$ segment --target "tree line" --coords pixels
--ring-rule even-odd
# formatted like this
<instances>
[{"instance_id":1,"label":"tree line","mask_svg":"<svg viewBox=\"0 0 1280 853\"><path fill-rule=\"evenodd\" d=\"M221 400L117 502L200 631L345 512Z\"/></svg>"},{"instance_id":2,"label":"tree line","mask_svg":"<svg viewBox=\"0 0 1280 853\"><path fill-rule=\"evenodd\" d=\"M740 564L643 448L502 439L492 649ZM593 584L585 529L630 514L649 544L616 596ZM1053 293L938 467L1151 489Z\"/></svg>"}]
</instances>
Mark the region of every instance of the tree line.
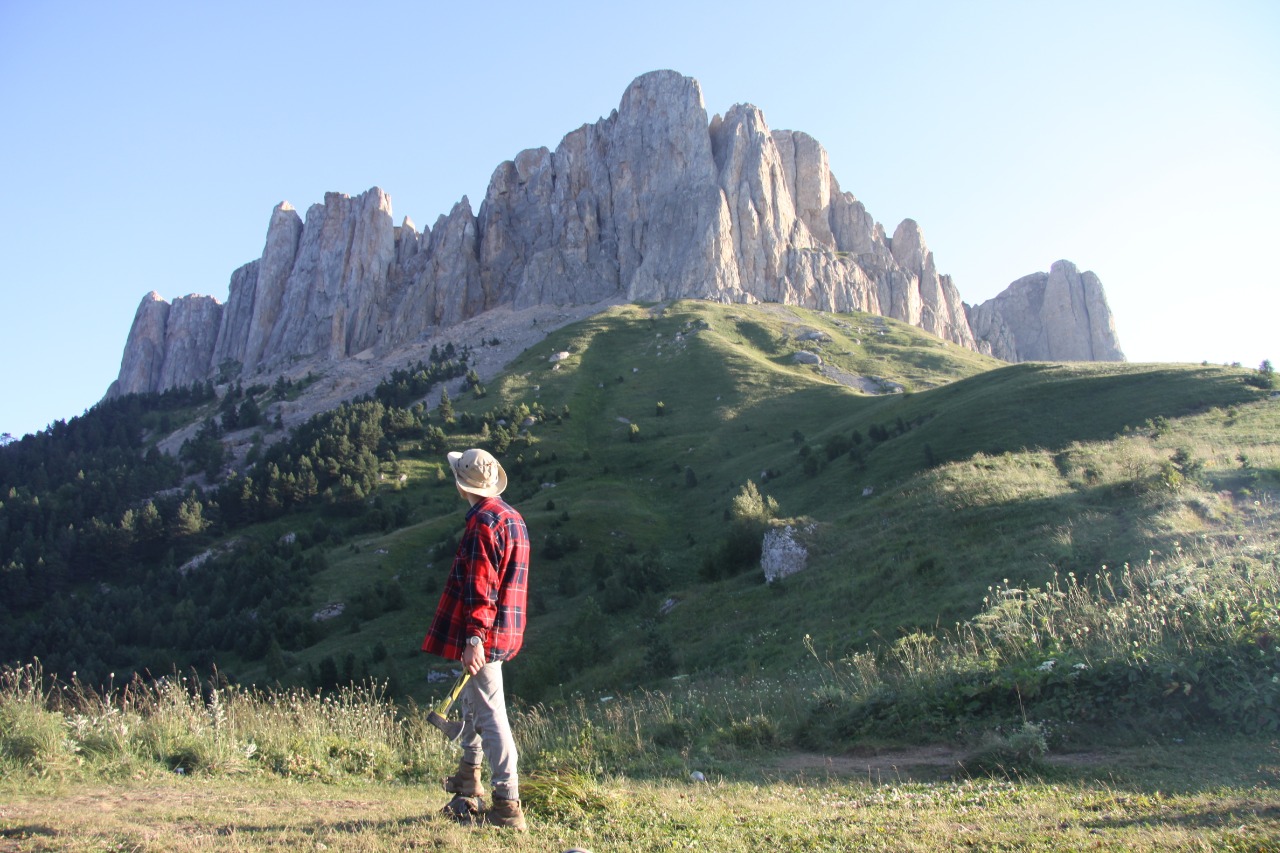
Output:
<instances>
[{"instance_id":1,"label":"tree line","mask_svg":"<svg viewBox=\"0 0 1280 853\"><path fill-rule=\"evenodd\" d=\"M228 431L267 423L262 411L291 392L290 383L244 388L236 381L219 397L212 383L103 401L79 417L0 447L0 661L19 662L40 655L51 669L77 669L84 678L101 678L142 662L164 659L178 665L198 665L231 651L243 660L260 660L308 647L320 637L322 627L299 609L312 575L323 563L322 549L352 532L407 524L410 514L404 501L392 506L375 494L387 473L395 477L399 453L443 453L450 433L481 432L497 453L519 444L519 423L545 417L539 406L509 405L482 415L453 413L446 389L434 408L423 399L435 385L466 376L463 389L482 393L465 351L450 346L432 351L432 359L395 371L370 394L313 417L270 445L260 447L244 471L227 471L223 441ZM322 519L288 546L244 541L192 569L189 562L221 536L302 509L316 510ZM202 419L202 426L176 458L159 451L154 443L176 426ZM401 599L394 590L365 597L388 608ZM210 475L202 487L196 474Z\"/></svg>"}]
</instances>

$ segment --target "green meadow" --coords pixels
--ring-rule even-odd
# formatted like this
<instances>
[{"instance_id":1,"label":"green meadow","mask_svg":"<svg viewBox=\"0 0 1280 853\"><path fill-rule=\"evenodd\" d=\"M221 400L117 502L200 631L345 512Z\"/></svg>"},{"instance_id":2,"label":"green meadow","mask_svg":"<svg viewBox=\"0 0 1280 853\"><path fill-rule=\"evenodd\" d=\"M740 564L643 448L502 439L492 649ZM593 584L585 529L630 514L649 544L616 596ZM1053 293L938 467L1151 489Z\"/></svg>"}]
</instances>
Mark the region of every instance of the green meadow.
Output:
<instances>
[{"instance_id":1,"label":"green meadow","mask_svg":"<svg viewBox=\"0 0 1280 853\"><path fill-rule=\"evenodd\" d=\"M35 662L9 665L0 684L0 850L401 849L590 850L1279 849L1276 734L1280 727L1280 523L1280 402L1260 369L1206 365L1003 364L879 316L694 302L624 306L551 333L484 386L452 395L453 423L444 423L437 389L422 401L455 449L498 442L511 482L506 497L526 516L534 543L526 649L508 668L532 831L527 838L449 824L433 816L456 755L423 718L451 680L450 664L417 651L452 555L463 512L440 452L410 435L377 462L385 476L358 518L308 507L201 544L202 548L269 548L292 532L310 569L305 595L280 603L299 624L330 604L344 605L307 644L218 658L215 668L180 667L163 679L87 684ZM760 565L762 537L786 530L805 555L803 570L766 584Z\"/></svg>"}]
</instances>

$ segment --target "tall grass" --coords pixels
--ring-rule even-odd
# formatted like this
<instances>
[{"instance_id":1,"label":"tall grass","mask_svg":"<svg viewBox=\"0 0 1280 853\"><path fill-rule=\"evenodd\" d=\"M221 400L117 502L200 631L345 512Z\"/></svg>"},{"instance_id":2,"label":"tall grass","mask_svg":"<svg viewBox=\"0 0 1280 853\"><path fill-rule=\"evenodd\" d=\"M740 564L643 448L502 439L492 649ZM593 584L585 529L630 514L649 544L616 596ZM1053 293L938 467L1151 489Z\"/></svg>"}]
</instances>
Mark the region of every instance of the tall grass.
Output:
<instances>
[{"instance_id":1,"label":"tall grass","mask_svg":"<svg viewBox=\"0 0 1280 853\"><path fill-rule=\"evenodd\" d=\"M0 773L59 778L143 778L158 774L222 776L249 775L330 782L364 780L433 785L455 764L460 752L427 723L424 710L393 704L376 685L351 686L331 696L292 689L247 690L187 675L94 690L73 679L69 684L48 676L38 662L0 670ZM607 781L625 776L687 779L696 771L710 777L736 765L742 755L782 743L784 722L802 713L803 694L782 683L723 681L701 684L679 679L669 691L648 691L512 709L513 727L522 755L522 794L544 812L579 814L605 808L613 801Z\"/></svg>"},{"instance_id":2,"label":"tall grass","mask_svg":"<svg viewBox=\"0 0 1280 853\"><path fill-rule=\"evenodd\" d=\"M25 666L0 670L0 760L15 769L39 775L81 773L106 776L137 775L161 770L177 773L270 773L287 777L331 780L340 778L413 779L438 775L453 759L450 749L417 708L398 710L377 684L351 685L333 694L312 693L301 689L250 690L192 676L175 675L148 682L138 679L118 689L92 690L73 678L69 684L47 676L38 660Z\"/></svg>"},{"instance_id":3,"label":"tall grass","mask_svg":"<svg viewBox=\"0 0 1280 853\"><path fill-rule=\"evenodd\" d=\"M1258 501L1254 523L1242 525L1232 542L1204 540L1159 559L1153 552L1145 563L1112 570L1105 566L1090 578L1056 574L1042 586L992 585L977 616L936 634L913 632L882 648L854 653L836 661L824 660L807 637L805 641L826 679L817 707L838 736L956 731L981 720L1042 715L1059 724L1107 722L1110 714L1124 713L1136 724L1154 720L1165 726L1224 725L1254 731L1280 731L1280 549L1274 537L1273 508Z\"/></svg>"},{"instance_id":4,"label":"tall grass","mask_svg":"<svg viewBox=\"0 0 1280 853\"><path fill-rule=\"evenodd\" d=\"M75 748L68 740L62 716L49 708L50 695L45 685L41 668L38 663L17 668L5 668L0 674L0 762L41 772L66 765L74 754Z\"/></svg>"}]
</instances>

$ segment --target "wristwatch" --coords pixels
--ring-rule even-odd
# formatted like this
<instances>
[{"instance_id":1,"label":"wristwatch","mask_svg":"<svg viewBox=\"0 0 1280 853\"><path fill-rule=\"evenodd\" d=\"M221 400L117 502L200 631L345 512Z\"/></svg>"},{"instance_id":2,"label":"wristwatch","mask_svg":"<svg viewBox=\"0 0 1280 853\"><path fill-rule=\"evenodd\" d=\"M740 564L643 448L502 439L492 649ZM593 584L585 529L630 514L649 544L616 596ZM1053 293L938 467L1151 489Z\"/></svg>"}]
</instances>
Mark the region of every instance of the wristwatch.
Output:
<instances>
[{"instance_id":1,"label":"wristwatch","mask_svg":"<svg viewBox=\"0 0 1280 853\"><path fill-rule=\"evenodd\" d=\"M470 636L467 640L467 644L470 646L481 646L483 642L479 636Z\"/></svg>"}]
</instances>

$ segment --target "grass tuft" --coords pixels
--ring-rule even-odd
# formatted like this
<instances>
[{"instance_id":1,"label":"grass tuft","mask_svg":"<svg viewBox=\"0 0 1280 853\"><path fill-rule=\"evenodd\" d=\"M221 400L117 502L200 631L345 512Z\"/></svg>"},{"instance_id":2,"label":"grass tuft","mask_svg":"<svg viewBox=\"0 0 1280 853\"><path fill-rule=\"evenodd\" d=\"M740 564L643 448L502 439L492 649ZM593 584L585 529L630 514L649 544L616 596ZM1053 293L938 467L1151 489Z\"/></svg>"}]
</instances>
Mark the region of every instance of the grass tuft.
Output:
<instances>
[{"instance_id":1,"label":"grass tuft","mask_svg":"<svg viewBox=\"0 0 1280 853\"><path fill-rule=\"evenodd\" d=\"M540 769L525 775L520 782L521 799L527 808L541 815L563 819L580 820L594 814L615 811L625 802L619 788L608 786L595 776L570 765L561 765L557 767Z\"/></svg>"},{"instance_id":2,"label":"grass tuft","mask_svg":"<svg viewBox=\"0 0 1280 853\"><path fill-rule=\"evenodd\" d=\"M76 744L68 739L63 715L50 707L50 696L42 676L42 668L38 661L20 667L0 669L0 760L17 770L42 775L64 770L75 762Z\"/></svg>"},{"instance_id":3,"label":"grass tuft","mask_svg":"<svg viewBox=\"0 0 1280 853\"><path fill-rule=\"evenodd\" d=\"M1009 732L996 731L988 732L961 763L965 770L974 774L1020 778L1042 775L1048 767L1045 759L1049 751L1048 738L1044 725L1032 722L1026 722Z\"/></svg>"}]
</instances>

